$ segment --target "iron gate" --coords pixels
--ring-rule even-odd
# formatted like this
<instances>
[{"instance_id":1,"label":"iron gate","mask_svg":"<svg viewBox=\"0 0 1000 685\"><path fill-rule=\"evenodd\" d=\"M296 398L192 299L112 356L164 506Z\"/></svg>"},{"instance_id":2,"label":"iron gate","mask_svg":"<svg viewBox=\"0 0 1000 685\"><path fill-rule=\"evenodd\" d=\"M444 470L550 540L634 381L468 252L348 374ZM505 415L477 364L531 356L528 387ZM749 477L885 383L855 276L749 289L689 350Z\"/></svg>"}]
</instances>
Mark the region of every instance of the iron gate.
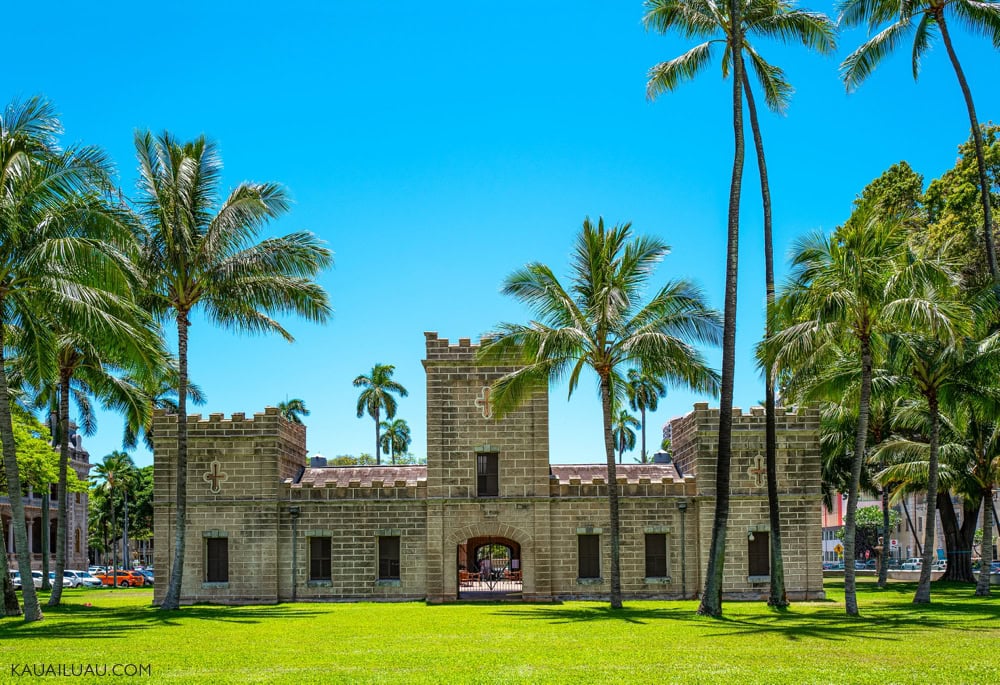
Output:
<instances>
[{"instance_id":1,"label":"iron gate","mask_svg":"<svg viewBox=\"0 0 1000 685\"><path fill-rule=\"evenodd\" d=\"M520 547L515 542L502 538L472 538L459 548L458 581L458 598L463 599L493 599L521 593L523 588L523 572L520 556Z\"/></svg>"}]
</instances>

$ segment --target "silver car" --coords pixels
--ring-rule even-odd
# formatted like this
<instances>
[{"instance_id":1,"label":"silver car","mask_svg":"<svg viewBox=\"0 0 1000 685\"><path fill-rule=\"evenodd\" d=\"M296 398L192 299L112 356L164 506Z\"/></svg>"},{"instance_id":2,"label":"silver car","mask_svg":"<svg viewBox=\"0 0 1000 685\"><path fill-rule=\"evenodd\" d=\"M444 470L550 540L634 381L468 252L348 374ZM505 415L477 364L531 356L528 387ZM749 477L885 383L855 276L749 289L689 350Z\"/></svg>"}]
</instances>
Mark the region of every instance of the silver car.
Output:
<instances>
[{"instance_id":1,"label":"silver car","mask_svg":"<svg viewBox=\"0 0 1000 685\"><path fill-rule=\"evenodd\" d=\"M75 570L65 570L64 577L70 580L73 587L79 587L83 586L90 587L100 587L102 582L87 571Z\"/></svg>"}]
</instances>

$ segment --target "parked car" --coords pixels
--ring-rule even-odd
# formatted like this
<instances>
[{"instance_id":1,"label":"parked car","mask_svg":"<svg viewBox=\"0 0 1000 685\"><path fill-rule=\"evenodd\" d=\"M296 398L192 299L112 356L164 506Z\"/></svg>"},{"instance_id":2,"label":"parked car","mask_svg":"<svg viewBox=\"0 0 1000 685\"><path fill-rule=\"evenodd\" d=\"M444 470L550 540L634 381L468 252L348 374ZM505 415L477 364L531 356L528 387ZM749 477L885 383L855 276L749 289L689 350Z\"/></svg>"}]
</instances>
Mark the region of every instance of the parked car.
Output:
<instances>
[{"instance_id":1,"label":"parked car","mask_svg":"<svg viewBox=\"0 0 1000 685\"><path fill-rule=\"evenodd\" d=\"M87 571L73 570L66 570L63 576L71 580L72 587L100 587L102 584L100 580Z\"/></svg>"},{"instance_id":2,"label":"parked car","mask_svg":"<svg viewBox=\"0 0 1000 685\"><path fill-rule=\"evenodd\" d=\"M9 573L14 590L20 590L22 585L19 571L10 570Z\"/></svg>"},{"instance_id":3,"label":"parked car","mask_svg":"<svg viewBox=\"0 0 1000 685\"><path fill-rule=\"evenodd\" d=\"M74 587L72 579L67 577L64 575L62 579L63 587ZM54 571L50 571L48 575L49 575L50 586L54 586L56 579Z\"/></svg>"},{"instance_id":4,"label":"parked car","mask_svg":"<svg viewBox=\"0 0 1000 685\"><path fill-rule=\"evenodd\" d=\"M43 576L41 571L37 570L33 570L31 573L33 584L36 589L40 589L42 585Z\"/></svg>"},{"instance_id":5,"label":"parked car","mask_svg":"<svg viewBox=\"0 0 1000 685\"><path fill-rule=\"evenodd\" d=\"M932 571L946 571L947 564L947 560L936 560L932 565Z\"/></svg>"},{"instance_id":6,"label":"parked car","mask_svg":"<svg viewBox=\"0 0 1000 685\"><path fill-rule=\"evenodd\" d=\"M901 570L920 570L922 566L922 558L918 557L913 557L906 560L901 566Z\"/></svg>"},{"instance_id":7,"label":"parked car","mask_svg":"<svg viewBox=\"0 0 1000 685\"><path fill-rule=\"evenodd\" d=\"M93 574L104 573L107 569L107 567L103 566L96 565L92 565L88 567L88 573Z\"/></svg>"},{"instance_id":8,"label":"parked car","mask_svg":"<svg viewBox=\"0 0 1000 685\"><path fill-rule=\"evenodd\" d=\"M95 578L97 578L101 581L102 585L111 586L117 581L118 587L137 587L145 585L145 577L140 572L123 570L109 571L103 574L95 574Z\"/></svg>"},{"instance_id":9,"label":"parked car","mask_svg":"<svg viewBox=\"0 0 1000 685\"><path fill-rule=\"evenodd\" d=\"M145 578L145 583L150 586L154 585L154 574L153 570L149 568L146 568L138 572L140 572Z\"/></svg>"}]
</instances>

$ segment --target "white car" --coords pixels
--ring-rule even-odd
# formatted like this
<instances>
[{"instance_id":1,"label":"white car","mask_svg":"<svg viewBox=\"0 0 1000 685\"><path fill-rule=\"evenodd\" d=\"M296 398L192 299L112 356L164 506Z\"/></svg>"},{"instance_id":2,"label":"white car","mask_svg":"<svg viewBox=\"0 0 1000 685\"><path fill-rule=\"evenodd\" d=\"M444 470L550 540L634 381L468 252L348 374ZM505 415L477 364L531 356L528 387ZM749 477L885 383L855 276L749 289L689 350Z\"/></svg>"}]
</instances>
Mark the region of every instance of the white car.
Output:
<instances>
[{"instance_id":1,"label":"white car","mask_svg":"<svg viewBox=\"0 0 1000 685\"><path fill-rule=\"evenodd\" d=\"M40 589L42 585L43 576L41 571L33 570L31 573L33 584L36 589Z\"/></svg>"},{"instance_id":2,"label":"white car","mask_svg":"<svg viewBox=\"0 0 1000 685\"><path fill-rule=\"evenodd\" d=\"M64 577L70 580L72 587L79 587L83 586L90 587L100 587L102 582L87 571L75 570L65 570Z\"/></svg>"},{"instance_id":3,"label":"white car","mask_svg":"<svg viewBox=\"0 0 1000 685\"><path fill-rule=\"evenodd\" d=\"M14 590L21 590L21 580L19 571L11 570L9 573L12 584Z\"/></svg>"},{"instance_id":4,"label":"white car","mask_svg":"<svg viewBox=\"0 0 1000 685\"><path fill-rule=\"evenodd\" d=\"M73 587L73 583L72 579L65 576L62 579L63 587ZM55 572L50 570L49 575L50 586L52 586L56 583Z\"/></svg>"},{"instance_id":5,"label":"white car","mask_svg":"<svg viewBox=\"0 0 1000 685\"><path fill-rule=\"evenodd\" d=\"M901 570L921 570L922 566L922 558L918 557L914 557L906 560L901 566Z\"/></svg>"}]
</instances>

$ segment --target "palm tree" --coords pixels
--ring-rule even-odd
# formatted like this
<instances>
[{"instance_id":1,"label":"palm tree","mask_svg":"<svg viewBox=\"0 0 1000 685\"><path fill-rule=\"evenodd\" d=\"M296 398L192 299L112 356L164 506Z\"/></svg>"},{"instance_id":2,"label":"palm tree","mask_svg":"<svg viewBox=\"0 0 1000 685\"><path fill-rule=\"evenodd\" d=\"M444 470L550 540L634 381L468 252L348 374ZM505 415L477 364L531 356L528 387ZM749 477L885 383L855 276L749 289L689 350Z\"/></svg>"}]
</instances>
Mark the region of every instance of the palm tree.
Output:
<instances>
[{"instance_id":1,"label":"palm tree","mask_svg":"<svg viewBox=\"0 0 1000 685\"><path fill-rule=\"evenodd\" d=\"M626 389L630 407L635 411L639 411L641 415L641 463L647 463L648 457L646 447L646 411L657 411L659 398L665 397L666 387L660 379L644 376L635 369L628 370Z\"/></svg>"},{"instance_id":2,"label":"palm tree","mask_svg":"<svg viewBox=\"0 0 1000 685\"><path fill-rule=\"evenodd\" d=\"M732 102L734 141L734 155L729 195L724 312L722 343L722 366L716 476L716 501L704 592L697 613L717 617L722 614L722 586L729 507L733 387L735 368L737 285L740 201L745 150L744 140L742 92L745 67L743 62L744 30L741 3L730 3L728 16L712 23L710 29L705 22L704 15L686 2L664 2L650 0L644 22L662 32L676 27L688 35L699 35L707 31L715 31L718 25L724 25L725 61L731 64L733 76ZM687 74L695 74L711 55L712 43L708 42L678 58L656 65L651 69L647 93L652 96ZM712 5L709 13L720 8ZM696 1L708 5L703 0Z\"/></svg>"},{"instance_id":3,"label":"palm tree","mask_svg":"<svg viewBox=\"0 0 1000 685\"><path fill-rule=\"evenodd\" d=\"M825 14L798 9L785 0L769 1L754 0L744 3L715 3L708 0L646 0L645 26L661 33L676 30L687 36L709 39L681 56L655 66L650 70L647 92L651 99L694 78L709 65L715 44L725 43L725 53L722 64L723 77L727 76L732 63L734 79L734 123L740 117L737 151L742 166L742 113L736 111L736 89L741 86L746 98L758 164L763 210L766 301L769 312L774 305L774 280L771 198L763 142L750 78L742 65L742 53L746 54L763 91L768 108L782 115L786 109L793 90L782 69L766 61L751 44L747 37L771 38L786 43L796 42L823 54L833 53L836 45L834 24ZM784 606L788 604L785 588L777 482L774 381L765 368L765 447L770 527L770 606ZM702 614L721 615L721 582L724 553L715 556L716 544L724 551L724 526L720 533L722 543L713 544L709 565L716 568L706 579L712 586L711 596L706 591ZM771 318L768 314L765 338L771 334ZM728 460L725 475L728 508ZM740 16L739 30L732 15ZM733 61L734 52L739 52L740 59ZM727 421L731 422L731 403ZM727 375L723 364L723 379Z\"/></svg>"},{"instance_id":4,"label":"palm tree","mask_svg":"<svg viewBox=\"0 0 1000 685\"><path fill-rule=\"evenodd\" d=\"M130 308L122 294L129 292L122 254L113 246L123 244L128 227L119 212L109 205L102 193L109 189L110 162L103 152L93 147L74 147L62 152L55 139L62 130L51 104L40 98L9 104L0 116L0 433L20 569L30 569L26 527L12 429L6 351L37 357L40 377L53 378L56 374L56 337L52 321L68 322L83 335L99 332L108 322L107 313ZM42 616L33 585L24 584L25 621L41 620ZM85 237L77 230L82 224L88 227ZM13 349L15 329L18 349Z\"/></svg>"},{"instance_id":5,"label":"palm tree","mask_svg":"<svg viewBox=\"0 0 1000 685\"><path fill-rule=\"evenodd\" d=\"M300 416L307 416L311 413L306 407L305 402L297 398L284 401L278 403L279 414L291 423L299 424L303 423Z\"/></svg>"},{"instance_id":6,"label":"palm tree","mask_svg":"<svg viewBox=\"0 0 1000 685\"><path fill-rule=\"evenodd\" d=\"M187 456L188 338L192 312L199 308L210 322L233 330L250 333L277 333L292 342L292 335L272 316L291 312L317 322L325 322L331 313L326 292L313 279L332 262L332 255L311 232L299 232L254 243L258 232L270 221L288 212L288 193L278 184L242 182L220 203L221 162L216 145L202 136L186 144L167 132L155 137L148 132L136 132L135 139L140 175L139 211L145 223L141 260L147 279L145 292L148 308L159 319L175 319L178 337L176 538L168 588L161 609L178 609L186 543L187 486Z\"/></svg>"},{"instance_id":7,"label":"palm tree","mask_svg":"<svg viewBox=\"0 0 1000 685\"><path fill-rule=\"evenodd\" d=\"M140 389L148 404L148 420L143 424L136 426L126 422L122 445L127 449L135 448L141 435L145 445L151 452L155 451L155 438L152 428L152 418L156 410L163 410L169 415L178 415L179 410L176 398L176 390L179 384L179 370L177 360L169 356L162 366L146 369L142 377L126 375L125 382ZM187 399L197 406L205 403L206 397L202 389L189 378L187 382Z\"/></svg>"},{"instance_id":8,"label":"palm tree","mask_svg":"<svg viewBox=\"0 0 1000 685\"><path fill-rule=\"evenodd\" d=\"M360 375L354 379L353 386L364 388L359 396L357 404L357 417L361 418L366 412L374 419L376 432L375 443L376 464L380 464L381 446L382 442L380 435L381 426L380 415L384 408L386 419L393 419L397 410L398 405L393 393L397 394L401 397L405 397L409 394L402 385L392 379L395 367L391 365L376 363L368 376Z\"/></svg>"},{"instance_id":9,"label":"palm tree","mask_svg":"<svg viewBox=\"0 0 1000 685\"><path fill-rule=\"evenodd\" d=\"M622 464L624 451L634 449L636 445L636 435L634 429L641 427L640 422L626 410L622 409L614 416L614 422L612 428L612 434L614 442L618 451L618 463Z\"/></svg>"},{"instance_id":10,"label":"palm tree","mask_svg":"<svg viewBox=\"0 0 1000 685\"><path fill-rule=\"evenodd\" d=\"M994 0L911 0L903 3L898 0L845 0L839 4L840 24L850 27L866 24L870 34L879 31L848 56L841 65L842 78L849 90L856 89L889 54L912 33L913 37L911 66L914 79L918 77L920 60L930 47L935 34L939 32L956 75L966 104L975 145L984 222L984 234L987 266L994 283L1000 283L993 233L990 185L987 175L983 137L970 89L954 48L947 19L951 16L971 30L988 38L995 47L1000 47L1000 4ZM886 28L879 30L881 26L890 22Z\"/></svg>"},{"instance_id":11,"label":"palm tree","mask_svg":"<svg viewBox=\"0 0 1000 685\"><path fill-rule=\"evenodd\" d=\"M630 223L606 229L602 218L596 226L586 218L571 257L571 282L566 290L547 266L533 262L507 277L502 291L528 305L538 319L526 324L502 323L478 352L481 362L493 365L516 358L525 365L495 382L491 396L495 416L502 418L550 380L569 374L569 390L572 395L585 368L593 369L599 379L608 480L611 560L611 608L622 607L619 556L619 496L616 471L612 408L625 397L624 369L633 368L674 385L715 393L719 380L692 343L719 344L719 313L708 308L701 290L686 280L671 280L642 305L642 294L656 266L669 252L669 247L657 238L633 236Z\"/></svg>"},{"instance_id":12,"label":"palm tree","mask_svg":"<svg viewBox=\"0 0 1000 685\"><path fill-rule=\"evenodd\" d=\"M105 494L111 523L112 537L116 537L116 514L115 510L116 500L120 496L124 496L127 502L128 490L134 479L135 466L131 458L126 452L114 451L104 457L102 461L94 466L91 478L96 490L101 491ZM119 567L117 556L118 544L113 542L112 547L113 581L113 587L118 587L117 572ZM123 529L127 531L127 514L123 521ZM123 536L127 539L127 533Z\"/></svg>"},{"instance_id":13,"label":"palm tree","mask_svg":"<svg viewBox=\"0 0 1000 685\"><path fill-rule=\"evenodd\" d=\"M845 607L848 615L858 615L854 558L858 493L863 461L866 453L873 371L873 355L884 348L888 336L906 328L936 330L940 323L940 312L933 302L914 294L914 283L934 269L925 260L914 260L907 247L907 225L912 218L908 213L891 214L875 202L861 200L847 223L832 235L813 234L797 240L793 250L791 281L777 304L776 316L790 324L769 340L776 371L818 367L828 359L832 349L851 348L860 364L859 399L845 522Z\"/></svg>"},{"instance_id":14,"label":"palm tree","mask_svg":"<svg viewBox=\"0 0 1000 685\"><path fill-rule=\"evenodd\" d=\"M411 442L410 428L405 420L401 419L395 419L391 422L385 421L381 422L381 430L380 445L383 453L391 454L393 464L395 464L397 457L406 453Z\"/></svg>"}]
</instances>

